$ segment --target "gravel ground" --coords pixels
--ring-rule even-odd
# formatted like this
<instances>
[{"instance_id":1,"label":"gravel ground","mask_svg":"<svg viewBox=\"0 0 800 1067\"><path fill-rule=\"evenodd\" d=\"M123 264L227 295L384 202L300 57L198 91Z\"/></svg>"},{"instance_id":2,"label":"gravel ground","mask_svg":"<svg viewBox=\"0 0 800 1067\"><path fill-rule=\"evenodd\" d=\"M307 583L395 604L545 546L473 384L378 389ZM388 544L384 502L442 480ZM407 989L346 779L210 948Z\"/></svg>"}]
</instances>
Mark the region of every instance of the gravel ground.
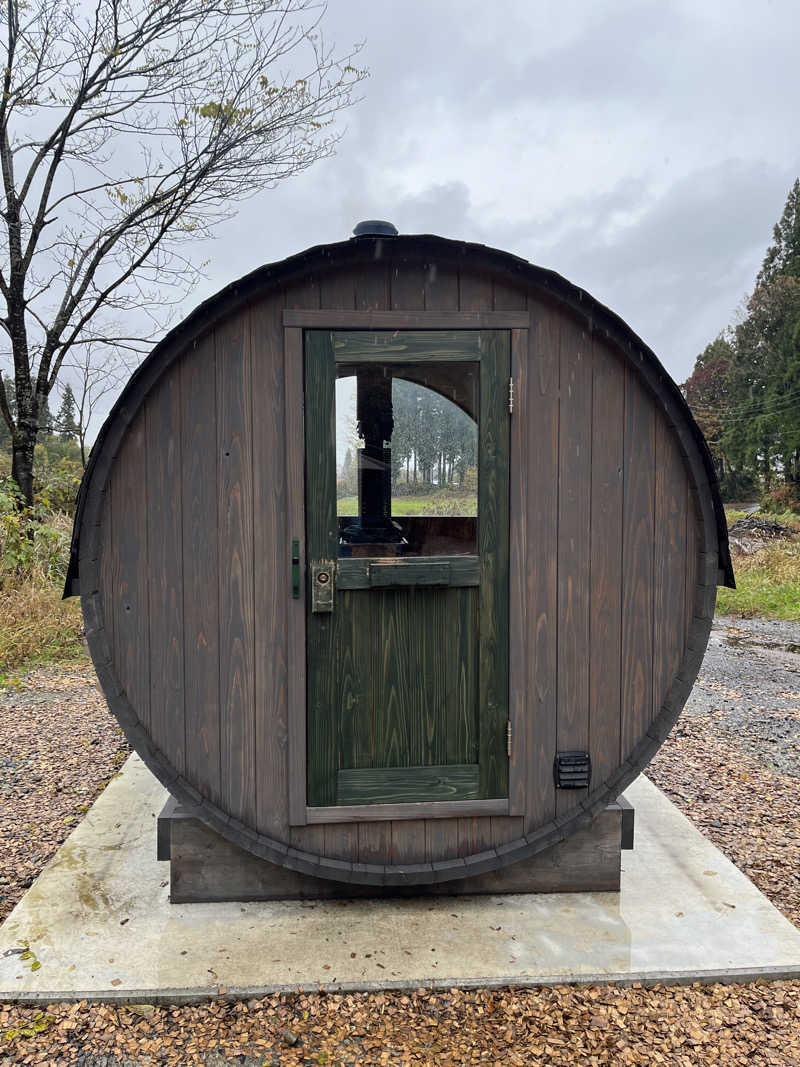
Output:
<instances>
[{"instance_id":1,"label":"gravel ground","mask_svg":"<svg viewBox=\"0 0 800 1067\"><path fill-rule=\"evenodd\" d=\"M731 619L717 618L699 677L682 716L646 772L682 811L741 869L790 920L800 927L800 682L800 623L757 619Z\"/></svg>"},{"instance_id":2,"label":"gravel ground","mask_svg":"<svg viewBox=\"0 0 800 1067\"><path fill-rule=\"evenodd\" d=\"M191 1007L56 1005L45 1011L0 1005L0 1064L81 1064L87 1067L200 1064L211 1067L235 1063L242 1067L389 1064L606 1065L800 1065L800 982L736 986L555 988L531 990L275 996L246 1003L213 1002ZM719 618L691 701L647 773L744 872L800 927L800 624ZM25 691L0 694L0 825L5 850L0 865L0 917L4 917L124 757L127 750L89 672L40 671L30 676Z\"/></svg>"}]
</instances>

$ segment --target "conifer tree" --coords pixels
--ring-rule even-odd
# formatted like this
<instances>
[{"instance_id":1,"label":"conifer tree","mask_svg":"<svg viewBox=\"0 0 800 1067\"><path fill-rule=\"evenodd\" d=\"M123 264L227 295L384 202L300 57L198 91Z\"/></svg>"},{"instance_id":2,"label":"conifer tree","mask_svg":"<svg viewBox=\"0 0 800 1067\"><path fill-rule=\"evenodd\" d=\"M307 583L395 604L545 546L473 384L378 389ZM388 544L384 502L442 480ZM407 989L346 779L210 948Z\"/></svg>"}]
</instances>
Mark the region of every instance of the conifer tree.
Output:
<instances>
[{"instance_id":1,"label":"conifer tree","mask_svg":"<svg viewBox=\"0 0 800 1067\"><path fill-rule=\"evenodd\" d=\"M759 485L767 492L781 480L800 487L800 178L793 185L756 280L756 286L748 301L744 318L698 356L691 376L682 389L709 443L723 487L729 497Z\"/></svg>"},{"instance_id":2,"label":"conifer tree","mask_svg":"<svg viewBox=\"0 0 800 1067\"><path fill-rule=\"evenodd\" d=\"M798 178L789 192L782 216L773 231L773 243L768 249L756 281L757 287L769 283L779 276L800 278L800 178Z\"/></svg>"},{"instance_id":3,"label":"conifer tree","mask_svg":"<svg viewBox=\"0 0 800 1067\"><path fill-rule=\"evenodd\" d=\"M75 440L78 435L78 426L75 415L76 408L74 395L70 385L67 383L63 391L61 403L55 421L55 429L63 440Z\"/></svg>"}]
</instances>

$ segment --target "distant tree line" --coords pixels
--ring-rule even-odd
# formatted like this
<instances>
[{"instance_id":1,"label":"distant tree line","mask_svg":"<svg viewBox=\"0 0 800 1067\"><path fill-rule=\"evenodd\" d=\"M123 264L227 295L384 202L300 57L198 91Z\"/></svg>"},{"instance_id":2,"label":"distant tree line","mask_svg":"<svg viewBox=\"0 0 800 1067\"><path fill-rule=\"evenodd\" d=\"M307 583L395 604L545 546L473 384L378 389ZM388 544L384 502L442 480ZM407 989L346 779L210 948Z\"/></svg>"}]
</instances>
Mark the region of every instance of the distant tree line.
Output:
<instances>
[{"instance_id":1,"label":"distant tree line","mask_svg":"<svg viewBox=\"0 0 800 1067\"><path fill-rule=\"evenodd\" d=\"M692 374L681 388L708 443L726 500L746 495L765 494L777 503L800 507L800 178L793 185L742 317L719 335L697 358Z\"/></svg>"},{"instance_id":2,"label":"distant tree line","mask_svg":"<svg viewBox=\"0 0 800 1067\"><path fill-rule=\"evenodd\" d=\"M47 436L56 436L63 441L77 441L79 437L79 427L76 416L76 404L74 394L70 385L66 384L62 392L61 400L56 416L52 414L47 396L40 410L40 434ZM6 378L3 383L7 403L12 417L16 417L16 399L12 380ZM4 420L0 420L0 450L10 453L12 445L11 434Z\"/></svg>"},{"instance_id":3,"label":"distant tree line","mask_svg":"<svg viewBox=\"0 0 800 1067\"><path fill-rule=\"evenodd\" d=\"M394 427L391 442L392 485L396 492L406 487L412 492L437 487L464 487L468 479L468 472L477 466L478 431L476 422L454 403L437 392L401 378L394 378L392 393ZM340 493L355 493L357 475L354 445L345 452L340 474Z\"/></svg>"}]
</instances>

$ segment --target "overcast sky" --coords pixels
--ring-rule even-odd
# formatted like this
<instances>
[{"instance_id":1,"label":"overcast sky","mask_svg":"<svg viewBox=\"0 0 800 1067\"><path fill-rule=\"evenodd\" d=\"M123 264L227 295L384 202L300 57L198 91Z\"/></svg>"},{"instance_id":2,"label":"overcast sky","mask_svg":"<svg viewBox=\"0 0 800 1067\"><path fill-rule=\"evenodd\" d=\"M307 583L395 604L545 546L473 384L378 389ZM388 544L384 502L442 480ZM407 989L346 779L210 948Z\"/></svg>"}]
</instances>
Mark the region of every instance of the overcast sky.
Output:
<instances>
[{"instance_id":1,"label":"overcast sky","mask_svg":"<svg viewBox=\"0 0 800 1067\"><path fill-rule=\"evenodd\" d=\"M362 63L371 70L360 100L343 118L344 135L336 156L243 204L237 218L225 224L201 254L210 259L207 281L184 302L184 311L240 275L318 243L345 239L360 218L387 218L403 233L430 233L489 244L558 271L615 310L645 339L678 382L688 377L696 354L729 323L753 282L790 186L800 172L800 131L797 114L800 91L800 4L791 0L474 0L332 0L323 24L326 38L342 50L363 39Z\"/></svg>"}]
</instances>

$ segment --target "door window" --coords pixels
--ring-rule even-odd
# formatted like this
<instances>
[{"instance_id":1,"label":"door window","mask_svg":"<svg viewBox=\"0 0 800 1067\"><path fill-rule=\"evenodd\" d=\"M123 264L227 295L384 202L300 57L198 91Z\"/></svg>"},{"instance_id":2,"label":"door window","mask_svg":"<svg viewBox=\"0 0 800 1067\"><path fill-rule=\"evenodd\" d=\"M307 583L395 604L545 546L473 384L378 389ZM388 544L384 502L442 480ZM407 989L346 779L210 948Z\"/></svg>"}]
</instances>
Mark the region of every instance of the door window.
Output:
<instances>
[{"instance_id":1,"label":"door window","mask_svg":"<svg viewBox=\"0 0 800 1067\"><path fill-rule=\"evenodd\" d=\"M420 364L372 362L356 364L338 363L335 399L338 553L340 557L400 557L477 554L479 363L467 362Z\"/></svg>"}]
</instances>

